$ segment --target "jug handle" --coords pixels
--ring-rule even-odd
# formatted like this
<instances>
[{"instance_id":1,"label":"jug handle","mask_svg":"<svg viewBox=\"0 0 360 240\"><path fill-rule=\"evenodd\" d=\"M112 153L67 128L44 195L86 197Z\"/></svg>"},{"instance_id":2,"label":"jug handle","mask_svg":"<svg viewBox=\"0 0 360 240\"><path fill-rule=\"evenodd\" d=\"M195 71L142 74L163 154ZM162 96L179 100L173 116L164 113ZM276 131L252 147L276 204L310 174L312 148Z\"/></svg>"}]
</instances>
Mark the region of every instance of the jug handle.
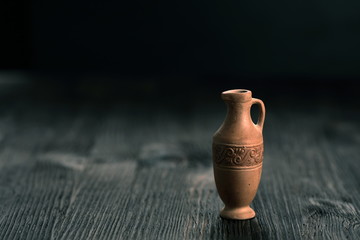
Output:
<instances>
[{"instance_id":1,"label":"jug handle","mask_svg":"<svg viewBox=\"0 0 360 240\"><path fill-rule=\"evenodd\" d=\"M256 98L252 98L252 105L254 104L258 104L260 108L258 120L256 124L256 126L259 126L262 131L264 123L265 117L265 108L264 104L262 100Z\"/></svg>"}]
</instances>

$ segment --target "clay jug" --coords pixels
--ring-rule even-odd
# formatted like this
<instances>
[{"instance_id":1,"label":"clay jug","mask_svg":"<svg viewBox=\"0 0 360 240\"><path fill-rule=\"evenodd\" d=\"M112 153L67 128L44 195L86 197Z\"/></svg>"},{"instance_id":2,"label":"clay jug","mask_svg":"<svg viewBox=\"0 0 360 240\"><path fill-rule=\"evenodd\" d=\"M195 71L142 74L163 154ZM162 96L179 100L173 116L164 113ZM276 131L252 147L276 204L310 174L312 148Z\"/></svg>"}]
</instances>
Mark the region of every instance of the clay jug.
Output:
<instances>
[{"instance_id":1,"label":"clay jug","mask_svg":"<svg viewBox=\"0 0 360 240\"><path fill-rule=\"evenodd\" d=\"M213 136L213 167L216 186L220 197L225 204L225 208L221 210L220 214L223 218L242 220L249 219L255 217L255 211L249 206L256 194L261 177L263 156L263 138L262 133L265 116L265 108L262 101L252 97L252 92L244 89L236 89L223 92L221 96L227 105L228 109L227 115L223 123ZM259 118L256 124L252 121L250 110L253 104L258 104L260 107Z\"/></svg>"}]
</instances>

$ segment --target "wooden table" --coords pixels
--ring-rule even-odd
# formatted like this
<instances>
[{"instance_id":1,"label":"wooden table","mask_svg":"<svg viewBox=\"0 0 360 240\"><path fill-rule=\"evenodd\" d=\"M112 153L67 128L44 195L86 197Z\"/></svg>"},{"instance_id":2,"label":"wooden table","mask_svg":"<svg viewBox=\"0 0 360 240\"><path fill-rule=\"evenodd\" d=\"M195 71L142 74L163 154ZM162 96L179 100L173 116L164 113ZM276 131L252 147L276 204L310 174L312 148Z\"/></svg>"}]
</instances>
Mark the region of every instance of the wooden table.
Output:
<instances>
[{"instance_id":1,"label":"wooden table","mask_svg":"<svg viewBox=\"0 0 360 240\"><path fill-rule=\"evenodd\" d=\"M18 97L10 97L1 102L0 109L0 239L243 239L360 239L360 118L358 105L338 103L337 99L310 101L285 101L273 102L264 100L267 106L265 129L265 153L263 173L259 189L252 205L258 215L255 219L244 221L233 221L221 219L219 213L222 203L217 194L212 173L211 146L212 135L222 122L226 110L219 97L210 102L197 99L193 101L169 101L160 97L157 102L148 102L144 99L137 101L120 101L111 103L60 101Z\"/></svg>"}]
</instances>

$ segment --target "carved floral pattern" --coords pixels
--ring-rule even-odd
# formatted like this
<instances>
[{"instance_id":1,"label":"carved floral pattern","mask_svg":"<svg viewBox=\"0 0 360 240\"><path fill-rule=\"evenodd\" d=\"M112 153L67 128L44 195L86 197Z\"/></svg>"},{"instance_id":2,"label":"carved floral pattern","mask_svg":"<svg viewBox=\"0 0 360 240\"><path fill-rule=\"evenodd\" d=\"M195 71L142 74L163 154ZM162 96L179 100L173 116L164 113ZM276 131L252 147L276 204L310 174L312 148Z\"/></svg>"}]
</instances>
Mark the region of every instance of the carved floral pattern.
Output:
<instances>
[{"instance_id":1,"label":"carved floral pattern","mask_svg":"<svg viewBox=\"0 0 360 240\"><path fill-rule=\"evenodd\" d=\"M220 165L227 166L241 167L244 166L253 166L259 164L263 161L263 144L258 145L254 146L234 146L218 144L213 143L213 158L215 163Z\"/></svg>"}]
</instances>

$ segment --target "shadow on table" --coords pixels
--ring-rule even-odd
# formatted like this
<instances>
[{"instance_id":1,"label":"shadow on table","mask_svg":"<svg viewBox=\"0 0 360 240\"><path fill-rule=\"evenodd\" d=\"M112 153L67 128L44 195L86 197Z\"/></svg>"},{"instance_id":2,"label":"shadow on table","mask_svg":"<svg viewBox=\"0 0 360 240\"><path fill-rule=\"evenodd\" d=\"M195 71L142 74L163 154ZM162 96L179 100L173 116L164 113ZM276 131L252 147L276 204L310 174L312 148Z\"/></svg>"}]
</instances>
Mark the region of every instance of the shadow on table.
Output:
<instances>
[{"instance_id":1,"label":"shadow on table","mask_svg":"<svg viewBox=\"0 0 360 240\"><path fill-rule=\"evenodd\" d=\"M228 220L226 219L218 218L211 227L211 239L226 239L230 240L237 239L264 239L261 229L256 218L248 220L242 221Z\"/></svg>"}]
</instances>

